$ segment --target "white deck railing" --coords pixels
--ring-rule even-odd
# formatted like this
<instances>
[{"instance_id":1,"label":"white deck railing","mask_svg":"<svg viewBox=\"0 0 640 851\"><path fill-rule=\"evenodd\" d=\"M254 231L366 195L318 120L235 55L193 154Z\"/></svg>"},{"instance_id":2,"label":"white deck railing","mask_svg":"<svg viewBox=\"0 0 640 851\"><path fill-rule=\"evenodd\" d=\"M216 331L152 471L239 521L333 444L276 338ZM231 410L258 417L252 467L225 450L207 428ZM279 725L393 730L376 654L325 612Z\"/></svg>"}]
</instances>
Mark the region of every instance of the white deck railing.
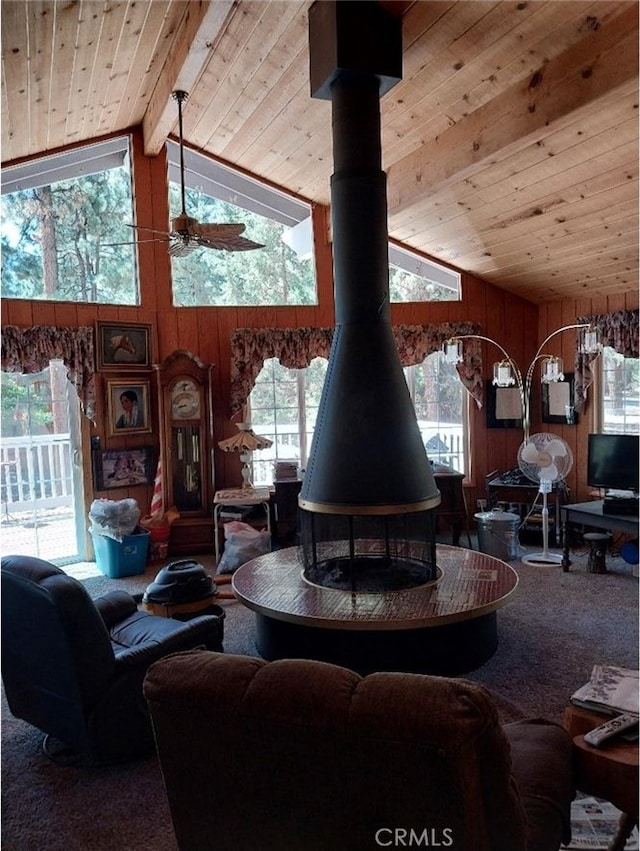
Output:
<instances>
[{"instance_id":1,"label":"white deck railing","mask_svg":"<svg viewBox=\"0 0 640 851\"><path fill-rule=\"evenodd\" d=\"M2 516L13 513L66 506L72 507L73 501L72 460L70 438L68 434L61 434L14 437L3 437L0 448L0 497L2 504Z\"/></svg>"}]
</instances>

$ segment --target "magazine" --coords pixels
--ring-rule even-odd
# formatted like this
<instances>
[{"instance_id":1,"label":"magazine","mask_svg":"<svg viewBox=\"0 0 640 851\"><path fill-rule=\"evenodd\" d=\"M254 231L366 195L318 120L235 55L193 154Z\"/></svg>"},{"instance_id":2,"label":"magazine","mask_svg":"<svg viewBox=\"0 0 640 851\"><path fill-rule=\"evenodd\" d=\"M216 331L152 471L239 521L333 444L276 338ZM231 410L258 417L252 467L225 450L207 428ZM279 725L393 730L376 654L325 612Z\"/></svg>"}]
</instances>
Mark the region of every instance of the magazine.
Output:
<instances>
[{"instance_id":1,"label":"magazine","mask_svg":"<svg viewBox=\"0 0 640 851\"><path fill-rule=\"evenodd\" d=\"M639 671L610 665L594 665L590 681L576 691L571 698L571 702L575 705L609 714L617 714L623 712L639 714Z\"/></svg>"},{"instance_id":2,"label":"magazine","mask_svg":"<svg viewBox=\"0 0 640 851\"><path fill-rule=\"evenodd\" d=\"M617 830L621 812L611 804L607 802L601 802L594 798L583 798L571 802L571 824L572 838L569 844L561 847L567 851L579 851L579 849L591 849L595 851L606 851ZM638 828L634 827L631 834L624 847L625 851L638 851Z\"/></svg>"}]
</instances>

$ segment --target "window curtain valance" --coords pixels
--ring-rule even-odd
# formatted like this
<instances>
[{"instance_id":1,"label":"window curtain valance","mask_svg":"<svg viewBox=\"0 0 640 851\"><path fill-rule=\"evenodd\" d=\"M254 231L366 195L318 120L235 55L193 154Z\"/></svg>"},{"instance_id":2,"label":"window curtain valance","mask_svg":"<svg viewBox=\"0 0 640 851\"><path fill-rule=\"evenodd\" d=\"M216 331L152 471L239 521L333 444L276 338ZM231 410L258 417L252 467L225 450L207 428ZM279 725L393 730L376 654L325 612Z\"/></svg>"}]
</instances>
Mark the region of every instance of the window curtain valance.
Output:
<instances>
[{"instance_id":1,"label":"window curtain valance","mask_svg":"<svg viewBox=\"0 0 640 851\"><path fill-rule=\"evenodd\" d=\"M37 373L47 368L50 360L59 359L63 361L67 370L67 378L75 387L83 412L95 424L95 351L93 327L81 327L77 328L50 326L34 326L27 328L21 328L14 326L5 326L2 331L1 352L1 367L3 371L27 374Z\"/></svg>"},{"instance_id":2,"label":"window curtain valance","mask_svg":"<svg viewBox=\"0 0 640 851\"><path fill-rule=\"evenodd\" d=\"M639 310L621 310L606 314L577 317L577 323L590 323L597 329L601 345L610 347L626 357L638 358L640 354L639 347ZM574 365L575 381L575 409L579 412L583 411L586 403L587 391L593 380L593 372L591 366L598 355L576 352Z\"/></svg>"},{"instance_id":3,"label":"window curtain valance","mask_svg":"<svg viewBox=\"0 0 640 851\"><path fill-rule=\"evenodd\" d=\"M295 328L236 329L231 336L231 417L241 414L266 359L275 358L286 368L301 369L308 367L315 357L329 358L334 328L300 327ZM444 323L439 325L397 326L393 329L402 365L409 366L422 363L429 354L439 350L447 339L457 335L478 333L480 328L476 323ZM482 362L479 343L471 340L465 351L465 362L458 365L458 372L464 385L481 408L483 397Z\"/></svg>"}]
</instances>

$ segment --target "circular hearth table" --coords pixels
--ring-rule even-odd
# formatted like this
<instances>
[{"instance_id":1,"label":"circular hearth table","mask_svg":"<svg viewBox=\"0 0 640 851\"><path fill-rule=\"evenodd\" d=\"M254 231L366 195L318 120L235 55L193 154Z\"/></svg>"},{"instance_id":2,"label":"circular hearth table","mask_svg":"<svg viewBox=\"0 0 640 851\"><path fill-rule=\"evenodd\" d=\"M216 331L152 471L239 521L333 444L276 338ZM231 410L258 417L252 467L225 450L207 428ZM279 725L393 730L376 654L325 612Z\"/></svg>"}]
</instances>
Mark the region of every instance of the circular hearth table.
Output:
<instances>
[{"instance_id":1,"label":"circular hearth table","mask_svg":"<svg viewBox=\"0 0 640 851\"><path fill-rule=\"evenodd\" d=\"M234 572L232 585L236 598L256 614L256 645L264 659L311 658L349 667L361 673L389 670L417 672L453 676L476 669L493 655L498 645L496 610L506 604L519 583L517 573L509 564L492 556L459 547L438 545L436 551L438 578L432 582L410 589L386 592L352 592L315 585L304 579L300 548L296 547L273 551L247 562Z\"/></svg>"}]
</instances>

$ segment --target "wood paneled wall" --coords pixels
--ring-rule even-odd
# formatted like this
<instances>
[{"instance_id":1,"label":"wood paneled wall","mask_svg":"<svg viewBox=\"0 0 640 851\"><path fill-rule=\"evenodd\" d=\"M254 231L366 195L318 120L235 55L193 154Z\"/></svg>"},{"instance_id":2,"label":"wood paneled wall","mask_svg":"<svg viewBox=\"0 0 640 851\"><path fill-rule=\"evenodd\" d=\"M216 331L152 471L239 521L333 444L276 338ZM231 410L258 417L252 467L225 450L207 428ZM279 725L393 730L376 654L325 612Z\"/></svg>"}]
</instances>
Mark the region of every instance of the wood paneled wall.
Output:
<instances>
[{"instance_id":1,"label":"wood paneled wall","mask_svg":"<svg viewBox=\"0 0 640 851\"><path fill-rule=\"evenodd\" d=\"M230 333L239 327L291 327L332 325L334 315L331 248L328 240L329 226L327 208L317 205L313 211L318 288L318 305L306 307L215 307L177 308L172 305L170 264L165 245L149 243L138 246L141 304L137 307L76 304L53 302L4 300L3 323L26 327L34 325L83 326L102 320L152 323L152 358L156 365L178 348L192 351L205 362L213 364L214 443L235 432L229 417L230 363ZM538 344L552 330L575 321L575 315L638 306L608 297L554 303L541 308L471 275L463 274L461 302L395 305L391 308L393 324L435 324L446 321L469 320L479 323L483 333L501 343L524 371L534 355ZM486 429L486 412L472 405L473 468L467 494L470 513L474 514L476 498L484 496L484 477L490 470L513 468L523 433L518 429ZM137 224L164 229L169 219L166 182L167 166L164 154L152 159L143 155L140 134L134 133L134 177ZM577 427L552 427L570 442L576 458L575 470L569 482L573 495L584 498L584 473L588 416L583 416ZM215 449L215 488L236 486L240 480L238 460ZM86 428L85 445L88 452L90 436L100 436L104 448L109 448L101 422L104 400L103 376L98 376L98 427ZM559 336L550 350L563 355L567 363L572 363L572 333ZM532 431L549 429L541 428L539 386L535 381L532 408ZM109 492L109 498L136 497L144 513L148 508L139 487L131 492ZM483 353L487 379L498 351L485 343ZM129 447L151 442L147 435L121 443ZM87 504L95 497L88 474ZM154 393L153 403L156 414L158 401ZM160 440L156 429L153 439Z\"/></svg>"}]
</instances>

